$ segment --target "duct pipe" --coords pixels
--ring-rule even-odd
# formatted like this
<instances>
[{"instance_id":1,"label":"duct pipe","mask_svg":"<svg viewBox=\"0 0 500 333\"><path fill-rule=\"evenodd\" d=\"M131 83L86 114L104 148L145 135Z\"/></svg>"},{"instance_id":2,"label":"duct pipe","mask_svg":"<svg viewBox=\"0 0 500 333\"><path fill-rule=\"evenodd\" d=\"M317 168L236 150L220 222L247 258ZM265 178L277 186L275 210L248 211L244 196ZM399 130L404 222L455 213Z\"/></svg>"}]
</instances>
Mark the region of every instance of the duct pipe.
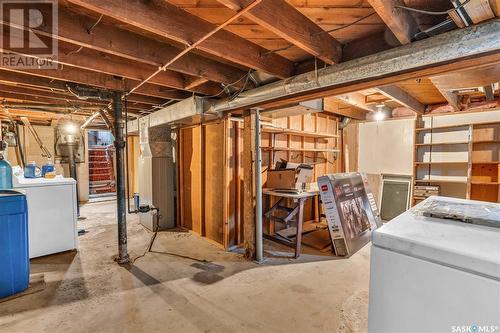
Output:
<instances>
[{"instance_id":1,"label":"duct pipe","mask_svg":"<svg viewBox=\"0 0 500 333\"><path fill-rule=\"evenodd\" d=\"M124 168L124 150L125 146L124 135L124 122L122 112L122 94L116 91L112 96L112 102L114 113L114 119L116 158L116 163L117 207L118 235L119 255L117 259L118 263L125 264L129 262L129 256L127 250L127 237L125 195Z\"/></svg>"},{"instance_id":2,"label":"duct pipe","mask_svg":"<svg viewBox=\"0 0 500 333\"><path fill-rule=\"evenodd\" d=\"M260 263L263 261L263 248L262 219L262 173L261 167L262 163L261 152L260 124L260 108L255 108L251 110L255 113L255 183L256 201L255 216L256 226L255 230L256 248L256 261Z\"/></svg>"},{"instance_id":3,"label":"duct pipe","mask_svg":"<svg viewBox=\"0 0 500 333\"><path fill-rule=\"evenodd\" d=\"M437 69L433 72L431 68L468 59L474 60L484 56L497 54L500 50L500 17L487 22L462 29L453 31L365 57L337 64L315 71L306 73L272 83L243 92L233 99L225 99L214 103L211 107L207 107L207 112L219 113L237 110L242 110L258 106L267 106L271 103L287 99L288 104L295 97L295 101L311 99L314 93L321 93L313 98L329 95L335 92L340 93L346 93L374 87L382 83L386 84L395 83L388 78L408 73L407 78L412 78L423 74L418 72L426 69L427 75L441 72Z\"/></svg>"}]
</instances>

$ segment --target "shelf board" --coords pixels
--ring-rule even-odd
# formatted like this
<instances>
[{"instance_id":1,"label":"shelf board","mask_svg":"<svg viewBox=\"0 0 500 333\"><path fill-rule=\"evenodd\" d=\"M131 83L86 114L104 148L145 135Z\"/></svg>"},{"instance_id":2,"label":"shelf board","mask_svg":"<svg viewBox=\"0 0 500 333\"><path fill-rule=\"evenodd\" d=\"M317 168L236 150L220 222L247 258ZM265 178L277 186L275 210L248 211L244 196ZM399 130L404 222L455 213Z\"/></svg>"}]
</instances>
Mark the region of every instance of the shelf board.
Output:
<instances>
[{"instance_id":1,"label":"shelf board","mask_svg":"<svg viewBox=\"0 0 500 333\"><path fill-rule=\"evenodd\" d=\"M500 124L500 122L496 121L491 121L493 122L486 122L476 123L472 124L473 127L477 126L492 125L496 125Z\"/></svg>"},{"instance_id":2,"label":"shelf board","mask_svg":"<svg viewBox=\"0 0 500 333\"><path fill-rule=\"evenodd\" d=\"M442 161L444 162L415 162L416 165L440 165L438 164L445 165L462 164L468 164L468 161L448 161L446 162Z\"/></svg>"},{"instance_id":3,"label":"shelf board","mask_svg":"<svg viewBox=\"0 0 500 333\"><path fill-rule=\"evenodd\" d=\"M340 136L335 134L321 133L305 131L295 130L291 129L283 128L268 126L262 126L262 132L267 133L281 134L302 136L318 138L339 138Z\"/></svg>"},{"instance_id":4,"label":"shelf board","mask_svg":"<svg viewBox=\"0 0 500 333\"><path fill-rule=\"evenodd\" d=\"M500 185L500 183L498 182L492 182L476 181L471 181L471 184L474 185L487 185L496 186Z\"/></svg>"},{"instance_id":5,"label":"shelf board","mask_svg":"<svg viewBox=\"0 0 500 333\"><path fill-rule=\"evenodd\" d=\"M474 141L471 143L475 144L479 144L494 143L500 143L500 140L477 140L479 141Z\"/></svg>"},{"instance_id":6,"label":"shelf board","mask_svg":"<svg viewBox=\"0 0 500 333\"><path fill-rule=\"evenodd\" d=\"M305 148L298 148L278 147L261 147L262 150L269 151L291 151L310 152L340 152L340 150L338 149L317 149L309 148L311 149Z\"/></svg>"},{"instance_id":7,"label":"shelf board","mask_svg":"<svg viewBox=\"0 0 500 333\"><path fill-rule=\"evenodd\" d=\"M416 129L417 133L419 131L427 131L444 129L448 129L464 127L469 127L471 124L473 127L478 126L487 125L491 125L500 124L500 122L480 122L478 123L470 124L450 125L437 126L433 127L417 128Z\"/></svg>"},{"instance_id":8,"label":"shelf board","mask_svg":"<svg viewBox=\"0 0 500 333\"><path fill-rule=\"evenodd\" d=\"M447 180L443 179L437 180L433 179L429 180L420 179L416 179L415 182L416 183L450 183L463 184L467 184L467 181L465 180L462 181L458 180Z\"/></svg>"},{"instance_id":9,"label":"shelf board","mask_svg":"<svg viewBox=\"0 0 500 333\"><path fill-rule=\"evenodd\" d=\"M478 161L472 161L472 164L500 164L500 161L482 161L484 162Z\"/></svg>"},{"instance_id":10,"label":"shelf board","mask_svg":"<svg viewBox=\"0 0 500 333\"><path fill-rule=\"evenodd\" d=\"M465 142L467 141L463 142L450 142L432 143L420 143L414 144L417 146L432 146L449 145L458 145L469 144L469 142Z\"/></svg>"},{"instance_id":11,"label":"shelf board","mask_svg":"<svg viewBox=\"0 0 500 333\"><path fill-rule=\"evenodd\" d=\"M417 132L422 131L441 130L442 129L450 129L463 127L467 128L470 126L467 124L462 124L460 125L454 125L438 126L434 127L418 128L415 129Z\"/></svg>"}]
</instances>

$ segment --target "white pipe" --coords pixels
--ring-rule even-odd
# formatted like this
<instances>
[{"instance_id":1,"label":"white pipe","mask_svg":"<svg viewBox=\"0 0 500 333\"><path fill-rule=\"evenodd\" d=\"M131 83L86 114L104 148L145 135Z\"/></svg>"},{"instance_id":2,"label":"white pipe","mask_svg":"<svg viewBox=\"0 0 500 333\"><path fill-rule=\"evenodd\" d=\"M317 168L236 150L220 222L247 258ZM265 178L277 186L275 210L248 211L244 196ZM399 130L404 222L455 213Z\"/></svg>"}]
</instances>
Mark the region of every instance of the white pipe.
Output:
<instances>
[{"instance_id":1,"label":"white pipe","mask_svg":"<svg viewBox=\"0 0 500 333\"><path fill-rule=\"evenodd\" d=\"M85 122L80 126L80 129L83 130L92 123L95 118L96 118L100 115L99 112L95 112L90 116L89 116Z\"/></svg>"},{"instance_id":2,"label":"white pipe","mask_svg":"<svg viewBox=\"0 0 500 333\"><path fill-rule=\"evenodd\" d=\"M261 150L260 127L260 109L256 108L251 110L255 113L255 173L256 201L255 216L256 226L255 230L256 246L256 262L263 262L263 246L262 223L262 188L261 165Z\"/></svg>"}]
</instances>

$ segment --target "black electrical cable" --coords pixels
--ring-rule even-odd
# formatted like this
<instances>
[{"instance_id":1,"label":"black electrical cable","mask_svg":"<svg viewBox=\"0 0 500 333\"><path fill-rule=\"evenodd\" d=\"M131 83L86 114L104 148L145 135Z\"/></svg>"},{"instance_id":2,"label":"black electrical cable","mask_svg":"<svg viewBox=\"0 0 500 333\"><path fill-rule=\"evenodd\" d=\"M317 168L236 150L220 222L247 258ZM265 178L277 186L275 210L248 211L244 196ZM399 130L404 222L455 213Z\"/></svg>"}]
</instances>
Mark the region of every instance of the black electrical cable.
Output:
<instances>
[{"instance_id":1,"label":"black electrical cable","mask_svg":"<svg viewBox=\"0 0 500 333\"><path fill-rule=\"evenodd\" d=\"M448 14L450 10L455 10L462 9L465 5L471 1L472 0L466 0L460 5L447 11L442 11L438 12L423 10L415 8L403 6L401 5L395 5L394 8L398 8L418 13L430 15L446 15Z\"/></svg>"},{"instance_id":2,"label":"black electrical cable","mask_svg":"<svg viewBox=\"0 0 500 333\"><path fill-rule=\"evenodd\" d=\"M335 32L349 27L358 23L376 14L376 12L373 12L352 22L339 27L334 28L329 30L321 31L314 34L315 35L319 35L319 34Z\"/></svg>"}]
</instances>

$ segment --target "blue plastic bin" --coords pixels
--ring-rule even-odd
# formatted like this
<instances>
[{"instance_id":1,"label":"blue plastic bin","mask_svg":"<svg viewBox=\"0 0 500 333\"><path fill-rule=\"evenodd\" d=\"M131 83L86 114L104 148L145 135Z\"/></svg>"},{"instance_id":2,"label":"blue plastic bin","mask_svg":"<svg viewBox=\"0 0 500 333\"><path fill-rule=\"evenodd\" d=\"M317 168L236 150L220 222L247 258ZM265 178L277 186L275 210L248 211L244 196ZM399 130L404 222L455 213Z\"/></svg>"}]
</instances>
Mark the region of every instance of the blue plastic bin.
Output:
<instances>
[{"instance_id":1,"label":"blue plastic bin","mask_svg":"<svg viewBox=\"0 0 500 333\"><path fill-rule=\"evenodd\" d=\"M10 190L0 190L0 299L23 291L29 287L29 262L28 239L28 228L27 205L26 196L21 192Z\"/></svg>"}]
</instances>

